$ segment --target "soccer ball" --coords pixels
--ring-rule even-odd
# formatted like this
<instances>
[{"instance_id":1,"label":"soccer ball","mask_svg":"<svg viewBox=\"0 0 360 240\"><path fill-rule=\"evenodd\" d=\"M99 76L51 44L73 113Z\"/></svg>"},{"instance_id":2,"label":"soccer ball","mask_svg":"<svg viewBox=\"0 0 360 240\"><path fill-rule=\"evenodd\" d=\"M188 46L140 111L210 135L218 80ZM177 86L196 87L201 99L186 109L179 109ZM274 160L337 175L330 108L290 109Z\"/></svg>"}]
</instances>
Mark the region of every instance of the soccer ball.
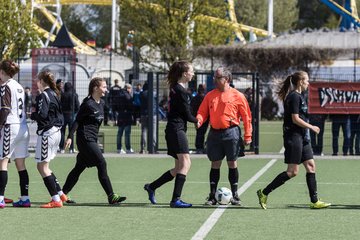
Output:
<instances>
[{"instance_id":1,"label":"soccer ball","mask_svg":"<svg viewBox=\"0 0 360 240\"><path fill-rule=\"evenodd\" d=\"M215 194L215 198L220 205L225 205L229 204L233 196L231 190L225 187L222 187L218 189Z\"/></svg>"}]
</instances>

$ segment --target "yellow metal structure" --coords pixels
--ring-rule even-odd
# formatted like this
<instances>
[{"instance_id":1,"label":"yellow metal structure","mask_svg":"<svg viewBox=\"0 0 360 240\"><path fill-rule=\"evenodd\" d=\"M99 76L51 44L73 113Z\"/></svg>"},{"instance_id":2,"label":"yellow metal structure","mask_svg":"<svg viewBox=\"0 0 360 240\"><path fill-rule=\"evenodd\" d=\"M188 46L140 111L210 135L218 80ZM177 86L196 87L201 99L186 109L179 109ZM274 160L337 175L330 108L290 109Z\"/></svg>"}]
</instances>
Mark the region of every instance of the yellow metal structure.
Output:
<instances>
[{"instance_id":1,"label":"yellow metal structure","mask_svg":"<svg viewBox=\"0 0 360 240\"><path fill-rule=\"evenodd\" d=\"M84 43L74 35L71 33L69 33L70 36L72 40L75 44L76 45L75 50L79 53L87 54L92 55L96 55L96 50L93 49ZM38 8L51 23L53 24L55 23L58 30L62 27L61 26L54 16L43 6L40 5ZM39 31L40 27L37 28L38 32L44 34L45 29L40 30ZM51 35L52 34L48 33L47 36ZM49 39L52 41L55 41L51 39Z\"/></svg>"},{"instance_id":2,"label":"yellow metal structure","mask_svg":"<svg viewBox=\"0 0 360 240\"><path fill-rule=\"evenodd\" d=\"M236 18L234 2L233 0L228 0L228 6L230 21L206 15L199 15L194 19L206 22L213 22L219 24L220 26L232 28L236 35L236 36L241 42L246 43L246 41L241 31L252 32L258 36L267 37L269 33L265 30L253 27L238 23ZM45 6L53 6L59 3L62 5L71 5L80 4L101 5L108 6L112 5L112 0L46 0L35 0L35 3L40 10L47 18L52 24L56 23L56 28L60 29L60 24L56 20L52 13L45 8ZM77 46L75 48L77 52L86 54L95 55L96 51L87 45L70 33L71 38ZM166 9L159 4L149 3L133 0L121 0L120 4L125 1L130 1L133 7L138 7L151 8L157 11L165 11ZM34 27L42 36L47 37L51 36L49 40L54 41L54 36L45 30L38 26L34 25ZM174 12L176 15L176 10Z\"/></svg>"}]
</instances>

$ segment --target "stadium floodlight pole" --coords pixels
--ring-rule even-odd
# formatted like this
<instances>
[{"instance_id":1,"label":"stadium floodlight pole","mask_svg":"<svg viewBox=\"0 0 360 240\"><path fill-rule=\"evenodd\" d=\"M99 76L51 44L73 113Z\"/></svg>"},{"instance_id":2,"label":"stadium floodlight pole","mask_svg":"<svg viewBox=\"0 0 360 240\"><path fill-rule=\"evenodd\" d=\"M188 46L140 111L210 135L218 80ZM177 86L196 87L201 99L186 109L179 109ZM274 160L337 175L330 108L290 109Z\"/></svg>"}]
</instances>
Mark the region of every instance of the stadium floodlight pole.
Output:
<instances>
[{"instance_id":1,"label":"stadium floodlight pole","mask_svg":"<svg viewBox=\"0 0 360 240\"><path fill-rule=\"evenodd\" d=\"M270 37L270 39L273 35L273 0L268 0L268 37Z\"/></svg>"}]
</instances>

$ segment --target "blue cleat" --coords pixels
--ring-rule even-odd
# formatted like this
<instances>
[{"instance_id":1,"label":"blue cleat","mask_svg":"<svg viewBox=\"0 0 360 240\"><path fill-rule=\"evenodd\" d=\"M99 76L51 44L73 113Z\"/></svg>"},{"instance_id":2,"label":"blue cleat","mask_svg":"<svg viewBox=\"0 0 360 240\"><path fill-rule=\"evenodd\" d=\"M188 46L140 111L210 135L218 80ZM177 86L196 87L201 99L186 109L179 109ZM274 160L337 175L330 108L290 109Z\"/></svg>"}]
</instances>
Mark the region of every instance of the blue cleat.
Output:
<instances>
[{"instance_id":1,"label":"blue cleat","mask_svg":"<svg viewBox=\"0 0 360 240\"><path fill-rule=\"evenodd\" d=\"M26 208L31 207L31 204L30 199L28 199L24 201L23 202L20 198L19 201L11 203L13 204L13 207L22 207Z\"/></svg>"},{"instance_id":2,"label":"blue cleat","mask_svg":"<svg viewBox=\"0 0 360 240\"><path fill-rule=\"evenodd\" d=\"M148 198L152 204L157 204L157 202L155 196L155 191L151 189L149 185L151 184L145 184L144 186L144 190L146 190L148 194Z\"/></svg>"},{"instance_id":3,"label":"blue cleat","mask_svg":"<svg viewBox=\"0 0 360 240\"><path fill-rule=\"evenodd\" d=\"M172 201L170 203L170 207L173 208L187 208L192 207L192 204L187 203L182 201L182 200L179 199L175 201L176 202Z\"/></svg>"}]
</instances>

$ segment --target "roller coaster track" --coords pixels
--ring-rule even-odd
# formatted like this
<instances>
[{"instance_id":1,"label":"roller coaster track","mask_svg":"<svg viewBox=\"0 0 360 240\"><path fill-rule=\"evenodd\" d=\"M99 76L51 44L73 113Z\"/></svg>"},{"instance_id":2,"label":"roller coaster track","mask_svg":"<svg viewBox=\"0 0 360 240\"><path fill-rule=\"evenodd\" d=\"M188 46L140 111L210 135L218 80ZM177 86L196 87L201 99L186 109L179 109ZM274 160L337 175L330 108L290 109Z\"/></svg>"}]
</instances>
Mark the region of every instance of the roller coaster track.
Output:
<instances>
[{"instance_id":1,"label":"roller coaster track","mask_svg":"<svg viewBox=\"0 0 360 240\"><path fill-rule=\"evenodd\" d=\"M349 11L345 8L334 1L332 0L319 0L323 3L328 6L331 10L340 15L345 19L350 22L353 23L356 28L360 28L360 19L359 19L356 6L356 2L353 0L346 0L345 3L346 4L347 4L350 11ZM342 26L345 27L347 26Z\"/></svg>"},{"instance_id":2,"label":"roller coaster track","mask_svg":"<svg viewBox=\"0 0 360 240\"><path fill-rule=\"evenodd\" d=\"M243 32L252 32L257 35L264 37L268 36L268 32L262 29L253 27L238 23L236 18L234 2L233 0L228 0L228 9L229 13L230 21L206 15L201 14L196 16L195 19L204 22L212 22L224 27L232 28L237 38L242 42L245 43L246 41L242 33ZM45 6L54 6L58 4L65 5L86 4L108 6L112 5L112 0L46 0L34 0L37 7L47 18L52 24L56 24L56 28L58 29L61 27L59 22L56 19L51 12L47 10ZM120 4L125 1L129 1L133 7L145 8L149 8L153 9L157 11L163 12L167 9L158 4L150 3L145 3L140 1L132 0L121 0ZM78 52L83 53L94 55L97 52L70 33L72 40L76 43L77 47L75 47ZM52 40L55 37L50 33L38 26L34 26L39 33L43 36L47 38L50 36ZM174 14L178 14L176 10L174 10Z\"/></svg>"}]
</instances>

